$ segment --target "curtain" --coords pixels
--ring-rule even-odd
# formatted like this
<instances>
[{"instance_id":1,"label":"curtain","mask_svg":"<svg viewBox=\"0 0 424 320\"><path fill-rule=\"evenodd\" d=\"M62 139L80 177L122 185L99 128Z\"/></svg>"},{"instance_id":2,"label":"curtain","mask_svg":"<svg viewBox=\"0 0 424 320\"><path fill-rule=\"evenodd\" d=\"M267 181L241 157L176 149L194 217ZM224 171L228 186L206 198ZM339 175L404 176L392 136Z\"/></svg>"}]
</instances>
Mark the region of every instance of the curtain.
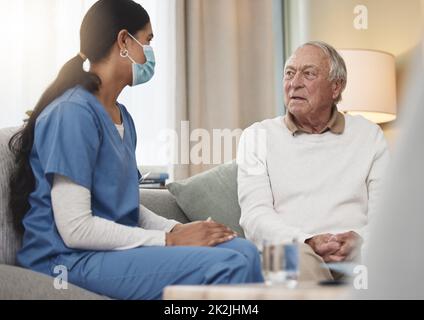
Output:
<instances>
[{"instance_id":1,"label":"curtain","mask_svg":"<svg viewBox=\"0 0 424 320\"><path fill-rule=\"evenodd\" d=\"M267 0L186 0L177 2L176 13L177 17L176 34L178 45L176 55L177 62L176 107L174 114L175 128L180 131L178 150L174 150L175 159L179 160L174 173L176 179L187 177L213 167L213 158L219 158L220 149L213 148L203 160L210 160L198 163L192 161L196 145L200 143L200 136L210 141L213 146L213 129L240 130L257 121L277 116L281 112L282 98L282 38L278 38L282 30L281 12L277 16L274 11L277 1ZM205 129L209 134L209 138L205 132L201 135L192 135L189 143L190 137L181 130L181 126L189 126L191 135L195 129ZM235 157L237 147L233 147L231 154L224 159L225 154L220 157L222 163Z\"/></svg>"},{"instance_id":2,"label":"curtain","mask_svg":"<svg viewBox=\"0 0 424 320\"><path fill-rule=\"evenodd\" d=\"M0 35L3 44L0 53L1 76L0 81L0 106L1 110L0 127L20 125L25 117L25 111L33 108L43 91L54 78L62 65L69 59L77 54L79 50L79 25L83 14L94 1L41 0L37 1L17 0L12 1L0 0Z\"/></svg>"}]
</instances>

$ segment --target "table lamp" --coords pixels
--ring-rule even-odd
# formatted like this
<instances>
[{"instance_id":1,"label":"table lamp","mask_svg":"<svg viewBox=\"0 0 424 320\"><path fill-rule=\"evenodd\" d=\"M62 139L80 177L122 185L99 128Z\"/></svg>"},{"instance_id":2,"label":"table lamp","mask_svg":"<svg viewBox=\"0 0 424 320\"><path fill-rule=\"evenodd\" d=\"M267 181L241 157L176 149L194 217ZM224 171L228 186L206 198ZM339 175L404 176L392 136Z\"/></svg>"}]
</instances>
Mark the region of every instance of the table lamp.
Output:
<instances>
[{"instance_id":1,"label":"table lamp","mask_svg":"<svg viewBox=\"0 0 424 320\"><path fill-rule=\"evenodd\" d=\"M345 112L354 115L358 114L376 123L383 123L391 121L396 118L396 93L395 60L394 56L388 53L382 51L358 49L340 49L338 51L345 61L347 70L347 85L342 95L342 99L338 106L339 111Z\"/></svg>"}]
</instances>

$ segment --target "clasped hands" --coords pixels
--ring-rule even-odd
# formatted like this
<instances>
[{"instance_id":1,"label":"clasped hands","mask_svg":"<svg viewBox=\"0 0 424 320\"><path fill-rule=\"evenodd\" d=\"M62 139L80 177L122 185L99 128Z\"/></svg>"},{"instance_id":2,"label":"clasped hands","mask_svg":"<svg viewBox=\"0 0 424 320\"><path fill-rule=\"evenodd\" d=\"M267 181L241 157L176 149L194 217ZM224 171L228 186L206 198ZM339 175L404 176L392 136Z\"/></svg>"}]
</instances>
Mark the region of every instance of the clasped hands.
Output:
<instances>
[{"instance_id":1,"label":"clasped hands","mask_svg":"<svg viewBox=\"0 0 424 320\"><path fill-rule=\"evenodd\" d=\"M330 262L334 262L351 261L357 258L360 252L361 245L363 241L361 237L357 233L353 231L337 234L329 234L331 233L317 235L306 240L305 239L305 243L309 245L314 251L317 254L323 258L326 263Z\"/></svg>"}]
</instances>

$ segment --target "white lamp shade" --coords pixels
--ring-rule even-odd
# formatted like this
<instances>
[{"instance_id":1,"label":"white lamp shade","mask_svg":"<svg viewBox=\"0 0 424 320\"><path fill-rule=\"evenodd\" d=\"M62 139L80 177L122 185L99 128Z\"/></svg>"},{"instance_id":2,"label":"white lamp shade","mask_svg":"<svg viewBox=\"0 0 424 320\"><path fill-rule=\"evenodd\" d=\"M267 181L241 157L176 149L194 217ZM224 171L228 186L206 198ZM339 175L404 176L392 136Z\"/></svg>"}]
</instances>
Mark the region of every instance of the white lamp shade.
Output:
<instances>
[{"instance_id":1,"label":"white lamp shade","mask_svg":"<svg viewBox=\"0 0 424 320\"><path fill-rule=\"evenodd\" d=\"M338 105L338 109L353 115L359 114L376 123L382 123L394 120L396 117L396 88L395 65L395 60L393 55L380 51L368 50L344 49L338 51L345 61L347 70L347 84L342 96L342 100Z\"/></svg>"}]
</instances>

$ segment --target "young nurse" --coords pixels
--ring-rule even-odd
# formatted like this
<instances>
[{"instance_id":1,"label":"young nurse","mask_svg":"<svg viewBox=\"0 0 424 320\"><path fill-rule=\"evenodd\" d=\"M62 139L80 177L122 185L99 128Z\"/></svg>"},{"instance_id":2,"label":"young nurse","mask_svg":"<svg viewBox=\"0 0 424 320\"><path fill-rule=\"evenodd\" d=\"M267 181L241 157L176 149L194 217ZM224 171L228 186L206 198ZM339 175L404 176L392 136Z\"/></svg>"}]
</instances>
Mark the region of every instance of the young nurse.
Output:
<instances>
[{"instance_id":1,"label":"young nurse","mask_svg":"<svg viewBox=\"0 0 424 320\"><path fill-rule=\"evenodd\" d=\"M118 299L160 299L165 286L175 284L205 284L261 282L260 258L254 245L243 239L236 238L234 232L223 225L212 221L195 222L184 224L162 218L140 205L137 166L135 156L136 132L132 118L124 106L117 102L118 96L127 85L134 86L150 81L154 73L155 63L153 51L149 44L153 37L149 16L142 6L130 0L100 0L91 7L83 19L80 32L80 52L63 66L55 80L42 95L26 125L8 143L15 156L16 168L10 180L12 213L24 228L23 246L17 257L19 264L27 268L53 276L55 267L59 265L67 268L69 282L97 293ZM90 62L90 69L85 71L82 65L86 59Z\"/></svg>"}]
</instances>

